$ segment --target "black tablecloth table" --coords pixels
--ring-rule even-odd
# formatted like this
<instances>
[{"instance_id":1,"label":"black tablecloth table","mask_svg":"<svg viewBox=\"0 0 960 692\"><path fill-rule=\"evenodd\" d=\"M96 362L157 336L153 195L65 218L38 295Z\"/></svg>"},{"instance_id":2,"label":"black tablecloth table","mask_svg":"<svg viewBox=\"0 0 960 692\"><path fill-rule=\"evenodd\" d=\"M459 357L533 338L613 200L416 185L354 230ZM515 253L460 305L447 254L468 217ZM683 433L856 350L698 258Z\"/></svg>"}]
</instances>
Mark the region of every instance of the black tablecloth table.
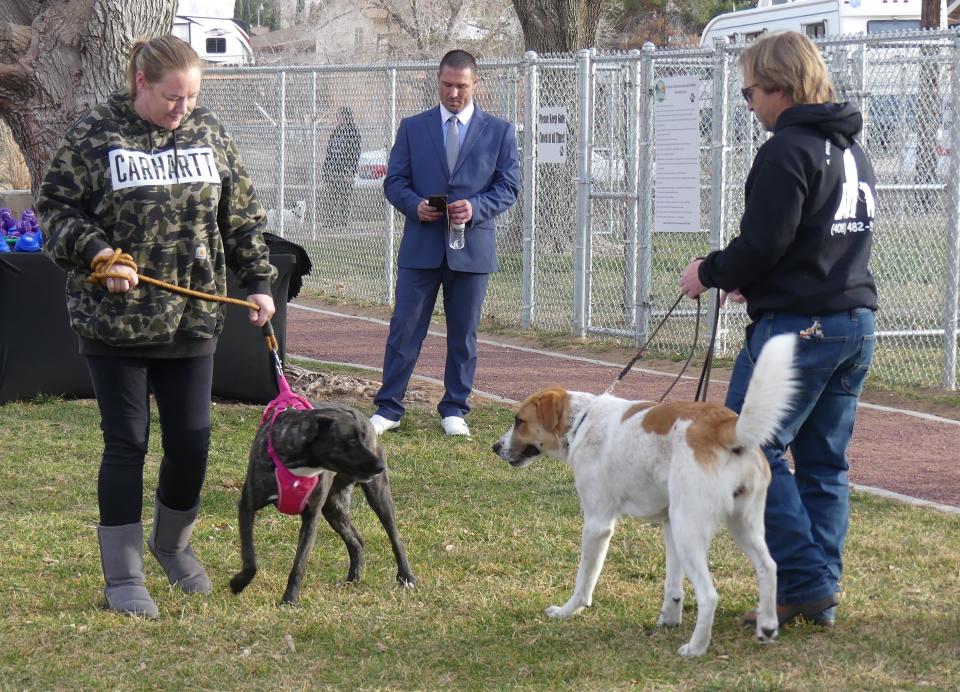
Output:
<instances>
[{"instance_id":1,"label":"black tablecloth table","mask_svg":"<svg viewBox=\"0 0 960 692\"><path fill-rule=\"evenodd\" d=\"M65 296L65 273L41 253L2 253L0 257L0 403L33 398L39 395L60 395L70 397L93 397L93 389L84 360L79 354L77 338L69 327ZM266 403L276 395L277 385L272 359L266 348L261 329L249 325L246 308L229 305L223 332L220 336L214 362L213 396L251 403ZM278 277L271 287L277 310L272 322L280 347L281 358L284 354L287 295L289 283L296 262L293 254L271 255L271 261L278 270ZM245 292L237 289L232 273L228 271L228 295L245 299Z\"/></svg>"}]
</instances>

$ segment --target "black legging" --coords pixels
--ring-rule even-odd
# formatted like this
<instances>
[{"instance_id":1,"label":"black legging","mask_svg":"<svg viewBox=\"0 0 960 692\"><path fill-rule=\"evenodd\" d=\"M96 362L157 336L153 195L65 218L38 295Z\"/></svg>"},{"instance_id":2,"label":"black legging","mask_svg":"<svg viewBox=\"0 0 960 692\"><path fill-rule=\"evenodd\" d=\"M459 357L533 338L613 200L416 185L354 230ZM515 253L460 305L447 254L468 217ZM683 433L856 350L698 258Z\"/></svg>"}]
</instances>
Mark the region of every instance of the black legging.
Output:
<instances>
[{"instance_id":1,"label":"black legging","mask_svg":"<svg viewBox=\"0 0 960 692\"><path fill-rule=\"evenodd\" d=\"M161 429L163 454L159 472L158 495L163 504L174 510L189 510L197 504L205 476L210 436L210 403L212 383L213 359L212 355L192 358L172 359L86 356L100 412L104 443L104 451L98 479L98 499L101 525L116 526L140 522L142 517L143 467L148 445L150 422L149 394L152 390L156 400Z\"/></svg>"}]
</instances>

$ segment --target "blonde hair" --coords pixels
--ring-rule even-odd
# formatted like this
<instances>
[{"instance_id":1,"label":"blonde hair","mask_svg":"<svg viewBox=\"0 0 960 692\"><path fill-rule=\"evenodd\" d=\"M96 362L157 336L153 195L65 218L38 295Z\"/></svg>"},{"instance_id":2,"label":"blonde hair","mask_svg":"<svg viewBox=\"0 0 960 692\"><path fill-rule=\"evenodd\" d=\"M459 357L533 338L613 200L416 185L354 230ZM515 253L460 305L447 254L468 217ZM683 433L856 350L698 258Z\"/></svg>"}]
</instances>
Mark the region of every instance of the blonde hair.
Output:
<instances>
[{"instance_id":1,"label":"blonde hair","mask_svg":"<svg viewBox=\"0 0 960 692\"><path fill-rule=\"evenodd\" d=\"M182 40L171 35L137 40L131 48L128 67L128 88L131 99L135 98L137 93L136 74L142 71L147 82L152 84L162 80L167 71L185 71L195 67L202 68L202 61L192 47Z\"/></svg>"},{"instance_id":2,"label":"blonde hair","mask_svg":"<svg viewBox=\"0 0 960 692\"><path fill-rule=\"evenodd\" d=\"M741 53L739 61L744 74L750 76L757 86L767 91L779 89L788 95L795 104L815 104L836 101L836 93L833 87L826 64L819 50L807 36L798 32L787 31L769 34L755 41Z\"/></svg>"}]
</instances>

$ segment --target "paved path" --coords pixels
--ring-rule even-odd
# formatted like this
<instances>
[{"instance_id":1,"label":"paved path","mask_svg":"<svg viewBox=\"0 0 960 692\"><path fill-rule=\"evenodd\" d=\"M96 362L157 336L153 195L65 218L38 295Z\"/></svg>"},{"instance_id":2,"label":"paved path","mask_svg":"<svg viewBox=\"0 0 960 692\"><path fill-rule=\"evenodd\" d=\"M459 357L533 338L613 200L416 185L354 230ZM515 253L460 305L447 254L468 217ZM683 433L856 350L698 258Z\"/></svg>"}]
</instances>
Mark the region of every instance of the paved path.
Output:
<instances>
[{"instance_id":1,"label":"paved path","mask_svg":"<svg viewBox=\"0 0 960 692\"><path fill-rule=\"evenodd\" d=\"M937 505L943 510L960 512L960 421L863 403L858 414L857 427L848 453L851 482L871 491ZM505 344L480 336L476 390L517 402L545 385L556 384L570 389L600 393L612 382L624 364ZM347 314L315 301L300 299L288 305L286 353L337 363L351 363L380 370L388 328L386 320ZM658 399L674 375L636 367L616 388L616 394L625 398ZM425 340L415 374L442 381L446 346L441 324ZM676 386L669 399L693 399L697 380L688 377ZM725 383L712 380L708 399L721 402L725 393Z\"/></svg>"}]
</instances>

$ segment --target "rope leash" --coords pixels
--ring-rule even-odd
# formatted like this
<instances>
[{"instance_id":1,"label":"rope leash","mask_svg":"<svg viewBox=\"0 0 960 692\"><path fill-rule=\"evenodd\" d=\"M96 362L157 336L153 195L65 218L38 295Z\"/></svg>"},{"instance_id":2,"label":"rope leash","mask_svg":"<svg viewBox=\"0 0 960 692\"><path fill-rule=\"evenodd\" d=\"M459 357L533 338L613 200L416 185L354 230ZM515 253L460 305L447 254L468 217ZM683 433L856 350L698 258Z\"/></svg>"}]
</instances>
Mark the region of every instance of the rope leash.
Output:
<instances>
[{"instance_id":1,"label":"rope leash","mask_svg":"<svg viewBox=\"0 0 960 692\"><path fill-rule=\"evenodd\" d=\"M140 281L183 295L212 302L220 302L240 306L259 311L260 306L250 301L207 293L183 287L146 276L140 273L134 260L130 254L124 253L119 249L115 249L113 255L96 257L92 262L93 271L87 280L92 283L104 282L109 278L129 280L129 276L111 271L115 265L121 265L132 269L137 275ZM277 353L279 345L272 329L267 330L268 322L263 329L267 348Z\"/></svg>"},{"instance_id":2,"label":"rope leash","mask_svg":"<svg viewBox=\"0 0 960 692\"><path fill-rule=\"evenodd\" d=\"M720 302L721 304L720 295L718 289L713 314L712 329L704 362L701 372L695 397L695 401L701 401L706 402L707 398L707 392L712 368L719 318ZM699 313L699 295L698 297L698 315ZM702 389L702 399L701 396L701 387Z\"/></svg>"},{"instance_id":3,"label":"rope leash","mask_svg":"<svg viewBox=\"0 0 960 692\"><path fill-rule=\"evenodd\" d=\"M612 394L615 387L626 375L640 358L668 318L669 318L682 300L684 296L682 292L677 299L657 325L652 334L641 347L634 356L621 371L609 387L605 390L604 394ZM673 387L673 383L660 399L662 400ZM699 310L699 295L698 297L698 312ZM684 369L687 367L685 363Z\"/></svg>"},{"instance_id":4,"label":"rope leash","mask_svg":"<svg viewBox=\"0 0 960 692\"><path fill-rule=\"evenodd\" d=\"M718 297L715 306L712 331L704 363L699 379L694 401L706 401L707 393L712 365L720 302ZM605 391L604 394L611 394L618 383L625 377L653 340L663 325L672 314L685 296L682 292L675 302L659 322L651 335ZM680 380L691 362L699 337L699 317L701 306L701 300L699 294L696 298L698 317L695 321L695 330L689 353L680 371L659 399L658 403L662 402Z\"/></svg>"}]
</instances>

